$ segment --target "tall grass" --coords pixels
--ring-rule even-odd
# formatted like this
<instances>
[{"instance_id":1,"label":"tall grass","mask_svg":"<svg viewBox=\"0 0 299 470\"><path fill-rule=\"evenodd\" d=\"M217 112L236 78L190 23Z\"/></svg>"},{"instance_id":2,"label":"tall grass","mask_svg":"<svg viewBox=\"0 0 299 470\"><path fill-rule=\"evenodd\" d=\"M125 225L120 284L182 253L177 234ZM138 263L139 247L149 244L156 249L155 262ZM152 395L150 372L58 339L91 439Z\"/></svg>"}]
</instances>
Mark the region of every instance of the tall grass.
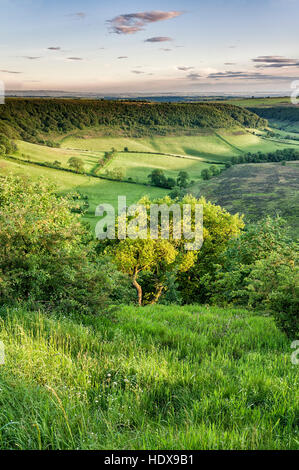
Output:
<instances>
[{"instance_id":1,"label":"tall grass","mask_svg":"<svg viewBox=\"0 0 299 470\"><path fill-rule=\"evenodd\" d=\"M299 447L298 430L295 425L298 414L298 396L295 391L298 384L298 367L290 362L291 351L289 341L278 331L270 317L258 316L243 310L221 309L196 306L180 307L151 306L143 308L123 307L111 317L74 317L48 316L22 308L2 309L0 323L0 338L6 346L6 363L0 367L0 449L293 449Z\"/></svg>"}]
</instances>

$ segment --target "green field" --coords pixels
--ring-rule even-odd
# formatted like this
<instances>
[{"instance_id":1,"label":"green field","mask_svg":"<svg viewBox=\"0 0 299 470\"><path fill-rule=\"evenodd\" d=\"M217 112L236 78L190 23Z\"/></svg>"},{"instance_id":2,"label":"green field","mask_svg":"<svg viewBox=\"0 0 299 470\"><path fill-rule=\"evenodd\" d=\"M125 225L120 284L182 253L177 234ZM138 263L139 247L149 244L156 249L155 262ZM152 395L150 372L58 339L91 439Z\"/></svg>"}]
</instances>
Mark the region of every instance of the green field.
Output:
<instances>
[{"instance_id":1,"label":"green field","mask_svg":"<svg viewBox=\"0 0 299 470\"><path fill-rule=\"evenodd\" d=\"M104 152L94 152L79 150L69 150L62 148L52 148L45 146L30 143L18 140L16 143L18 147L18 151L16 155L20 158L34 162L41 162L54 163L55 161L59 161L62 167L68 168L68 160L73 156L81 158L84 162L84 164L86 171L91 171L98 161L103 158Z\"/></svg>"},{"instance_id":2,"label":"green field","mask_svg":"<svg viewBox=\"0 0 299 470\"><path fill-rule=\"evenodd\" d=\"M183 158L173 157L166 155L158 155L146 153L126 153L119 153L99 174L105 174L106 169L111 170L118 168L120 168L124 170L125 179L129 178L144 183L148 183L148 176L153 169L162 169L167 177L176 178L180 170L187 171L192 181L193 180L197 180L201 178L201 171L205 168L207 168L212 164L203 162L199 157L187 157ZM222 164L218 166L222 168Z\"/></svg>"},{"instance_id":3,"label":"green field","mask_svg":"<svg viewBox=\"0 0 299 470\"><path fill-rule=\"evenodd\" d=\"M151 171L156 168L164 170L166 175L175 178L180 170L185 170L189 172L191 179L200 179L200 174L202 169L207 168L210 164L203 161L198 157L180 158L162 154L141 153L120 152L116 157L97 174L105 174L106 169L112 170L115 168L122 168L124 171L125 179L129 178L144 183L148 183L148 176ZM60 162L62 168L68 168L68 160L73 156L79 157L84 163L85 171L90 172L96 167L98 161L103 159L104 152L99 151L81 150L58 148L53 149L48 147L21 141L17 141L18 149L17 156L21 159L26 160L30 159L31 162L49 163Z\"/></svg>"},{"instance_id":4,"label":"green field","mask_svg":"<svg viewBox=\"0 0 299 470\"><path fill-rule=\"evenodd\" d=\"M87 150L95 152L111 150L112 147L121 152L127 146L129 151L148 152L158 152L179 155L197 156L209 160L215 160L222 161L233 156L239 155L243 152L255 152L259 151L266 152L278 149L284 147L281 144L265 140L244 130L237 129L230 131L220 130L216 132L211 131L194 136L177 136L133 138L117 137L89 137L87 133L84 139L80 136L71 136L64 138L61 142L61 146L66 149Z\"/></svg>"},{"instance_id":5,"label":"green field","mask_svg":"<svg viewBox=\"0 0 299 470\"><path fill-rule=\"evenodd\" d=\"M250 98L236 98L220 101L226 103L233 104L237 106L248 108L253 107L264 107L283 106L291 104L290 96L283 97L268 97L256 98L258 97Z\"/></svg>"},{"instance_id":6,"label":"green field","mask_svg":"<svg viewBox=\"0 0 299 470\"><path fill-rule=\"evenodd\" d=\"M0 388L0 449L243 449L299 449L297 422L298 414L298 375L297 366L292 365L290 343L274 324L273 319L238 309L223 309L200 306L174 307L155 306L142 308L122 307L111 317L98 317L58 318L19 308L15 309L2 308L0 338L6 345L6 362L1 367Z\"/></svg>"}]
</instances>

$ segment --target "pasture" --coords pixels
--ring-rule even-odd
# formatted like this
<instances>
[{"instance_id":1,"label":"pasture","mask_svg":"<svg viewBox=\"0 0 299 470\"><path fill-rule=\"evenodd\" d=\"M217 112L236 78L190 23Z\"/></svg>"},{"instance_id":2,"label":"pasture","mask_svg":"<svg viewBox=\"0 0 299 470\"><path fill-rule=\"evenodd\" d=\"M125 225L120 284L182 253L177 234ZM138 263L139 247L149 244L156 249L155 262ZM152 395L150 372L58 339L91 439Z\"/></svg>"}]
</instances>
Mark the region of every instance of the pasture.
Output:
<instances>
[{"instance_id":1,"label":"pasture","mask_svg":"<svg viewBox=\"0 0 299 470\"><path fill-rule=\"evenodd\" d=\"M211 160L224 161L233 156L237 156L245 152L253 152L262 151L266 152L278 149L284 147L281 144L265 140L244 130L236 129L231 131L223 130L202 132L201 134L189 136L160 136L136 138L122 137L118 137L90 136L85 132L84 139L81 134L65 137L61 142L61 147L66 149L87 150L94 152L101 151L107 151L114 147L118 151L122 151L126 146L129 151L146 152L153 152L201 157L206 160Z\"/></svg>"},{"instance_id":2,"label":"pasture","mask_svg":"<svg viewBox=\"0 0 299 470\"><path fill-rule=\"evenodd\" d=\"M108 203L117 208L118 195L126 196L129 205L138 201L142 196L147 195L153 198L160 197L167 194L170 190L149 186L145 186L141 184L137 184L113 181L61 171L56 169L36 166L20 162L11 161L2 159L0 162L0 175L21 175L35 179L40 178L46 178L56 184L61 193L77 192L88 196L89 208L87 212L84 216L84 220L88 221L93 228L96 222L94 214L96 206L103 203Z\"/></svg>"}]
</instances>

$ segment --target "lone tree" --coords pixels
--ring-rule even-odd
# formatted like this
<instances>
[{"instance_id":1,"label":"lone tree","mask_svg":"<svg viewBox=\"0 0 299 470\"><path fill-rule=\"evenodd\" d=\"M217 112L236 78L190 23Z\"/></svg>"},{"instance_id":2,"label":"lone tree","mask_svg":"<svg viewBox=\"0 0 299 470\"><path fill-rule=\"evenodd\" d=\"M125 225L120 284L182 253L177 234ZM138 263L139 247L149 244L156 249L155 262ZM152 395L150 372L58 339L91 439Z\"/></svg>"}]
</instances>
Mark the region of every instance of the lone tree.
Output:
<instances>
[{"instance_id":1,"label":"lone tree","mask_svg":"<svg viewBox=\"0 0 299 470\"><path fill-rule=\"evenodd\" d=\"M174 246L167 240L138 239L134 240L130 239L126 239L121 241L112 251L117 265L122 271L130 276L133 284L137 292L138 299L138 303L141 307L143 299L143 290L141 284L139 284L139 275L143 272L148 272L153 273L158 269L160 264L162 269L167 270L175 262L177 254L178 254ZM153 303L158 300L163 290L163 285L157 281L156 287L156 291L153 295Z\"/></svg>"},{"instance_id":2,"label":"lone tree","mask_svg":"<svg viewBox=\"0 0 299 470\"><path fill-rule=\"evenodd\" d=\"M150 183L155 186L164 187L165 187L166 182L166 178L164 174L163 170L159 169L154 169L148 176L149 180L150 178Z\"/></svg>"},{"instance_id":3,"label":"lone tree","mask_svg":"<svg viewBox=\"0 0 299 470\"><path fill-rule=\"evenodd\" d=\"M201 176L203 179L204 180L209 180L211 178L212 174L210 170L208 169L203 169L201 172Z\"/></svg>"},{"instance_id":4,"label":"lone tree","mask_svg":"<svg viewBox=\"0 0 299 470\"><path fill-rule=\"evenodd\" d=\"M72 157L68 160L68 164L71 169L73 169L78 172L83 172L84 170L84 164L82 160L80 158L76 157Z\"/></svg>"},{"instance_id":5,"label":"lone tree","mask_svg":"<svg viewBox=\"0 0 299 470\"><path fill-rule=\"evenodd\" d=\"M188 186L189 180L189 174L185 171L180 171L177 178L177 186L179 186L181 188L186 188Z\"/></svg>"},{"instance_id":6,"label":"lone tree","mask_svg":"<svg viewBox=\"0 0 299 470\"><path fill-rule=\"evenodd\" d=\"M162 294L168 288L169 274L173 275L182 285L182 293L188 297L183 286L187 285L191 293L198 289L202 288L199 284L205 274L209 273L210 264L217 261L217 254L225 249L229 239L238 234L244 225L242 219L237 215L232 215L219 207L207 201L203 198L197 199L192 196L188 195L179 201L172 199L168 196L152 201L146 196L137 203L146 208L141 215L126 218L127 229L133 221L134 230L138 233L140 227L144 227L146 238L131 238L106 240L107 245L104 251L113 257L115 263L121 271L130 276L133 285L137 292L139 305L144 304L144 297L148 303L156 303ZM203 217L204 221L202 246L186 249L186 243L190 242L190 237L181 230L180 236L174 236L178 227L174 230L174 212L179 204L181 212L185 204L190 205L192 210L190 217L191 226L194 233L198 233L195 223L195 207L200 203L203 207ZM150 236L149 224L152 204L158 204L161 216L158 216L158 238ZM162 223L162 213L166 214L166 210L168 214L169 227L168 236L162 238L161 233L165 231L165 219Z\"/></svg>"}]
</instances>

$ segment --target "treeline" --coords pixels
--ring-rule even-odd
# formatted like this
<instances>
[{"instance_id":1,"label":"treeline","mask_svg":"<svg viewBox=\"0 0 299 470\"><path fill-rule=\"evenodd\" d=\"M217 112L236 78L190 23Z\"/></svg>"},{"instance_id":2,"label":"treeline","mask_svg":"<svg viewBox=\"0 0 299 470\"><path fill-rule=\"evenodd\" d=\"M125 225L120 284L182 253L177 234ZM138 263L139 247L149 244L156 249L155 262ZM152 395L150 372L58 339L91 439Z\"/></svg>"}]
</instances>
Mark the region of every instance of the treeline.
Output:
<instances>
[{"instance_id":1,"label":"treeline","mask_svg":"<svg viewBox=\"0 0 299 470\"><path fill-rule=\"evenodd\" d=\"M282 150L278 150L274 152L266 153L259 152L254 154L250 153L236 157L232 157L230 160L225 163L225 167L219 168L212 164L209 168L201 170L201 175L202 179L207 180L219 175L222 171L229 168L234 165L238 164L251 163L255 163L278 162L295 161L299 160L299 151L292 149L284 149Z\"/></svg>"},{"instance_id":2,"label":"treeline","mask_svg":"<svg viewBox=\"0 0 299 470\"><path fill-rule=\"evenodd\" d=\"M59 99L8 99L5 105L0 107L0 132L11 138L18 138L35 143L55 144L49 139L49 135L56 134L65 134L72 131L93 127L101 127L103 133L107 132L110 136L116 131L129 136L162 135L207 128L230 128L236 126L243 126L253 128L264 127L268 124L266 120L243 108L228 104L200 103L156 103L152 104L142 103L125 103L117 101L110 101Z\"/></svg>"},{"instance_id":3,"label":"treeline","mask_svg":"<svg viewBox=\"0 0 299 470\"><path fill-rule=\"evenodd\" d=\"M180 171L176 179L166 176L163 170L159 169L154 169L148 176L151 185L167 189L173 189L177 187L181 189L185 189L189 185L190 179L189 174L185 171Z\"/></svg>"},{"instance_id":4,"label":"treeline","mask_svg":"<svg viewBox=\"0 0 299 470\"><path fill-rule=\"evenodd\" d=\"M226 167L230 167L230 164L253 163L273 162L290 161L294 161L299 160L299 151L294 149L283 149L281 150L277 150L273 152L265 153L260 152L254 153L248 153L244 155L241 155L237 157L232 157L230 161L226 163Z\"/></svg>"}]
</instances>

